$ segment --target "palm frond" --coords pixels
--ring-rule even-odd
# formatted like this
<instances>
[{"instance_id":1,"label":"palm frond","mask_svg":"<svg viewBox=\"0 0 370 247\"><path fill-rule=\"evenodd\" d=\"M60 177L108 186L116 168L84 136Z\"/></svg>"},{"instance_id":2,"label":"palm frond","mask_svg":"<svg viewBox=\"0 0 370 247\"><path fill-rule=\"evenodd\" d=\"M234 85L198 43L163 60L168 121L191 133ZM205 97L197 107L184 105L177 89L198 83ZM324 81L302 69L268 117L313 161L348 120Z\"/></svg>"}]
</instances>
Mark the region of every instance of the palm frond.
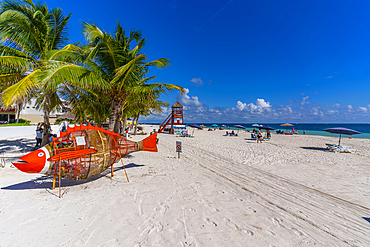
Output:
<instances>
[{"instance_id":1,"label":"palm frond","mask_svg":"<svg viewBox=\"0 0 370 247\"><path fill-rule=\"evenodd\" d=\"M38 80L37 81L40 71L41 70L37 70L32 72L32 73L25 77L15 84L9 87L5 90L3 92L3 102L5 106L9 106L13 103L20 97L26 97L31 93L34 88L37 88Z\"/></svg>"}]
</instances>

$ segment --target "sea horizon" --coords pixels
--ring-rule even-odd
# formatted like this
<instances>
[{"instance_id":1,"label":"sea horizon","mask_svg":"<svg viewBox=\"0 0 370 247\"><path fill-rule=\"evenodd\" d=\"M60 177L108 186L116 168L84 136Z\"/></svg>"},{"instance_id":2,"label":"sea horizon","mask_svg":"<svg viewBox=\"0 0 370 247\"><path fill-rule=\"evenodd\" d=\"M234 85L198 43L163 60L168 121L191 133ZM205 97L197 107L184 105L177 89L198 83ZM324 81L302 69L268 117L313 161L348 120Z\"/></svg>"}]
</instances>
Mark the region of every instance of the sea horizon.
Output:
<instances>
[{"instance_id":1,"label":"sea horizon","mask_svg":"<svg viewBox=\"0 0 370 247\"><path fill-rule=\"evenodd\" d=\"M306 135L315 135L335 137L339 137L339 134L334 134L322 130L327 128L342 127L355 130L361 132L361 134L351 135L341 135L344 137L359 138L366 139L370 139L370 123L300 123L288 122L294 125L293 127L285 127L279 126L285 122L276 123L272 123L258 122L255 124L260 124L265 126L269 126L276 129L272 131L274 133L278 130L286 131L290 132L294 126L294 129L298 131L298 134L302 135L304 130ZM212 128L212 124L216 124L223 129L227 130L227 128L234 130L239 129L232 126L236 125L241 125L245 127L249 131L253 130L255 127L252 126L253 123L243 123L233 122L235 123L215 122L208 123L202 122L186 122L185 125L192 124L204 125L208 128ZM145 124L159 125L162 123L153 123L155 122L146 123L142 123ZM227 127L223 127L224 124Z\"/></svg>"}]
</instances>

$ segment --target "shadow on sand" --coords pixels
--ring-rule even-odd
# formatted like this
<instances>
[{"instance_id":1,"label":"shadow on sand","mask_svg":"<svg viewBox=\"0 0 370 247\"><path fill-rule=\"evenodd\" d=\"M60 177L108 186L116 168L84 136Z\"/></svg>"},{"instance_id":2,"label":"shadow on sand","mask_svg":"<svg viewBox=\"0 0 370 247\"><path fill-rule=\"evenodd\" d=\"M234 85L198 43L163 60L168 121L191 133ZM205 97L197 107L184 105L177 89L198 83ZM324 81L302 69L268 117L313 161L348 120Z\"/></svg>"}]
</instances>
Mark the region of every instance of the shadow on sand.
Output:
<instances>
[{"instance_id":1,"label":"shadow on sand","mask_svg":"<svg viewBox=\"0 0 370 247\"><path fill-rule=\"evenodd\" d=\"M327 152L329 150L327 148L319 147L300 147L300 148L308 150L310 150L323 151Z\"/></svg>"},{"instance_id":2,"label":"shadow on sand","mask_svg":"<svg viewBox=\"0 0 370 247\"><path fill-rule=\"evenodd\" d=\"M40 189L48 189L52 188L52 176L46 176L48 177L43 176L33 180L16 184L1 188L1 189L6 190L19 190ZM72 180L64 179L62 178L61 184L63 188L84 184L93 181L97 180L103 177L110 178L110 168L109 168L100 174L84 180ZM132 163L125 165L126 169L143 166L145 165L139 165ZM114 168L114 172L120 171L124 169L123 168L122 166L120 167ZM58 177L56 180L56 187L58 187Z\"/></svg>"},{"instance_id":3,"label":"shadow on sand","mask_svg":"<svg viewBox=\"0 0 370 247\"><path fill-rule=\"evenodd\" d=\"M370 218L363 217L363 219L364 219L370 223Z\"/></svg>"},{"instance_id":4,"label":"shadow on sand","mask_svg":"<svg viewBox=\"0 0 370 247\"><path fill-rule=\"evenodd\" d=\"M19 138L21 139L11 140L0 140L0 153L3 153L9 156L9 154L17 152L16 153L22 152L20 153L23 153L33 151L37 149L35 146L36 142L34 139L24 138Z\"/></svg>"}]
</instances>

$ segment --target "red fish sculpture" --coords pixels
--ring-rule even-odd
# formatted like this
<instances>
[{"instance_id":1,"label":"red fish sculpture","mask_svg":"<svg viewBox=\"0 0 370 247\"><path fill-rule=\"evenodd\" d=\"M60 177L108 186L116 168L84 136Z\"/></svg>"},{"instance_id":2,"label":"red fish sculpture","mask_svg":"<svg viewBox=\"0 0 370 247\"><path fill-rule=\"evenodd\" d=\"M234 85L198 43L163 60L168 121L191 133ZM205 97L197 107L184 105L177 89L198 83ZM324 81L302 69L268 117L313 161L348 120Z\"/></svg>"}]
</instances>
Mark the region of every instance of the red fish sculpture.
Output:
<instances>
[{"instance_id":1,"label":"red fish sculpture","mask_svg":"<svg viewBox=\"0 0 370 247\"><path fill-rule=\"evenodd\" d=\"M20 158L21 162L14 162L13 165L23 172L32 173L38 173L48 175L54 175L53 189L55 185L55 176L58 174L59 179L63 178L75 180L85 179L100 174L109 167L112 167L112 176L113 174L113 164L120 159L135 151L146 151L157 152L157 148L156 144L157 138L157 132L143 140L138 142L134 142L126 139L118 134L100 127L81 124L72 128L68 127L66 132L60 132L60 138L54 138L51 143Z\"/></svg>"}]
</instances>

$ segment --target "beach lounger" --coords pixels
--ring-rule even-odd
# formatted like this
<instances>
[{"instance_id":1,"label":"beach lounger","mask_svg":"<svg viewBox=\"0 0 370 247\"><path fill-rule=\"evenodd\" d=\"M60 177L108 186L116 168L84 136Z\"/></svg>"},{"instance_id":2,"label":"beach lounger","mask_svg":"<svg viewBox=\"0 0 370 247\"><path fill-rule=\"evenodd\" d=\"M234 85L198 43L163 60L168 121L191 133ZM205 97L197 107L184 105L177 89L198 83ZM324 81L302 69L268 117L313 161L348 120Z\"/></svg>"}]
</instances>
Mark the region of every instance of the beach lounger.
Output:
<instances>
[{"instance_id":1,"label":"beach lounger","mask_svg":"<svg viewBox=\"0 0 370 247\"><path fill-rule=\"evenodd\" d=\"M332 150L336 153L342 153L340 152L347 153L355 153L359 150L355 149L354 149L350 146L338 146Z\"/></svg>"},{"instance_id":2,"label":"beach lounger","mask_svg":"<svg viewBox=\"0 0 370 247\"><path fill-rule=\"evenodd\" d=\"M341 146L333 144L326 144L328 149L333 152L338 153L355 153L359 150L355 149L354 149L350 146Z\"/></svg>"}]
</instances>

